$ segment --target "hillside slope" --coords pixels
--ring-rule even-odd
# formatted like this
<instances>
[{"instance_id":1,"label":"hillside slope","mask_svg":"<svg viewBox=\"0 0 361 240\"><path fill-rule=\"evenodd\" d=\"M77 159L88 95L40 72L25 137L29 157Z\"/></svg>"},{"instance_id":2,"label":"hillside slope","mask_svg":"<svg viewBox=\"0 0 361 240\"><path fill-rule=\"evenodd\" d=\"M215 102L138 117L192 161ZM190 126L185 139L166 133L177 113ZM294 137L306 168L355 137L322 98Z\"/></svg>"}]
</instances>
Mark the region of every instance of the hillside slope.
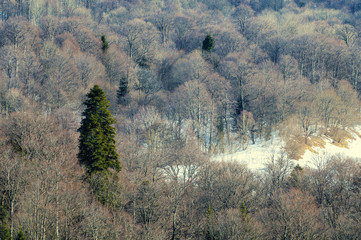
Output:
<instances>
[{"instance_id":1,"label":"hillside slope","mask_svg":"<svg viewBox=\"0 0 361 240\"><path fill-rule=\"evenodd\" d=\"M215 161L235 161L244 164L246 164L249 169L258 171L264 169L266 164L274 157L280 157L284 152L284 143L278 134L274 134L270 140L266 141L259 141L253 145L249 145L247 149L238 151L233 153L223 154L219 154L211 158ZM349 131L353 138L348 140L348 147L341 147L332 143L332 140L324 136L322 139L325 143L325 147L319 147L313 146L310 150L306 150L300 159L292 161L294 165L298 164L303 167L306 166L313 168L317 168L317 165L333 156L338 155L361 160L361 126L358 126L353 129L355 131Z\"/></svg>"}]
</instances>

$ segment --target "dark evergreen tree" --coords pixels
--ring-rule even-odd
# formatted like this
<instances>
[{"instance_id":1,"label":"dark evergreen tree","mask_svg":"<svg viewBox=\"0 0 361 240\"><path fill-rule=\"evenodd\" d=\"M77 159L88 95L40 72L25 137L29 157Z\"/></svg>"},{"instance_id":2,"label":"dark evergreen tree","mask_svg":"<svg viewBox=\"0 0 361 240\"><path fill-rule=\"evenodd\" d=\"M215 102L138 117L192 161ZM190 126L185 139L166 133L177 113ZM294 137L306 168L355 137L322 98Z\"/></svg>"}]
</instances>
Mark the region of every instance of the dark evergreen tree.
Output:
<instances>
[{"instance_id":1,"label":"dark evergreen tree","mask_svg":"<svg viewBox=\"0 0 361 240\"><path fill-rule=\"evenodd\" d=\"M106 52L109 47L108 42L105 35L102 35L101 40L103 44L102 47L103 52Z\"/></svg>"},{"instance_id":2,"label":"dark evergreen tree","mask_svg":"<svg viewBox=\"0 0 361 240\"><path fill-rule=\"evenodd\" d=\"M106 172L98 172L100 173L95 173L91 175L88 179L88 181L93 193L97 198L99 202L113 209L117 209L122 206L120 205L122 204L121 199L121 187L118 183L119 179L117 175L115 174L110 174Z\"/></svg>"},{"instance_id":3,"label":"dark evergreen tree","mask_svg":"<svg viewBox=\"0 0 361 240\"><path fill-rule=\"evenodd\" d=\"M208 240L215 240L220 239L220 235L219 231L217 227L217 223L211 206L210 204L209 207L207 211L207 219L205 233L205 239Z\"/></svg>"},{"instance_id":4,"label":"dark evergreen tree","mask_svg":"<svg viewBox=\"0 0 361 240\"><path fill-rule=\"evenodd\" d=\"M115 128L111 125L116 122L108 108L109 108L110 104L105 95L103 90L96 84L87 95L87 98L84 103L86 108L82 115L81 127L77 130L80 132L79 145L79 151L78 156L80 163L86 166L89 174L103 172L109 172L109 167L119 172L121 168L118 159L118 155L115 148Z\"/></svg>"},{"instance_id":5,"label":"dark evergreen tree","mask_svg":"<svg viewBox=\"0 0 361 240\"><path fill-rule=\"evenodd\" d=\"M248 221L248 212L244 202L242 202L240 209L241 213L242 221Z\"/></svg>"},{"instance_id":6,"label":"dark evergreen tree","mask_svg":"<svg viewBox=\"0 0 361 240\"><path fill-rule=\"evenodd\" d=\"M127 105L129 102L129 95L128 82L127 78L123 76L120 80L119 85L119 87L117 91L117 100L118 104L125 105Z\"/></svg>"},{"instance_id":7,"label":"dark evergreen tree","mask_svg":"<svg viewBox=\"0 0 361 240\"><path fill-rule=\"evenodd\" d=\"M301 8L305 6L306 4L306 0L294 0L294 1L297 5L297 6Z\"/></svg>"},{"instance_id":8,"label":"dark evergreen tree","mask_svg":"<svg viewBox=\"0 0 361 240\"><path fill-rule=\"evenodd\" d=\"M15 239L16 240L26 240L27 239L26 236L22 230L20 229Z\"/></svg>"},{"instance_id":9,"label":"dark evergreen tree","mask_svg":"<svg viewBox=\"0 0 361 240\"><path fill-rule=\"evenodd\" d=\"M214 47L214 40L210 34L207 34L207 35L203 42L202 49L203 51L208 52L212 52L212 51Z\"/></svg>"},{"instance_id":10,"label":"dark evergreen tree","mask_svg":"<svg viewBox=\"0 0 361 240\"><path fill-rule=\"evenodd\" d=\"M0 239L3 240L11 240L11 237L9 228L5 222L2 222L0 226Z\"/></svg>"},{"instance_id":11,"label":"dark evergreen tree","mask_svg":"<svg viewBox=\"0 0 361 240\"><path fill-rule=\"evenodd\" d=\"M11 236L9 228L7 224L7 212L2 205L1 207L0 205L0 239L3 240L11 240Z\"/></svg>"}]
</instances>

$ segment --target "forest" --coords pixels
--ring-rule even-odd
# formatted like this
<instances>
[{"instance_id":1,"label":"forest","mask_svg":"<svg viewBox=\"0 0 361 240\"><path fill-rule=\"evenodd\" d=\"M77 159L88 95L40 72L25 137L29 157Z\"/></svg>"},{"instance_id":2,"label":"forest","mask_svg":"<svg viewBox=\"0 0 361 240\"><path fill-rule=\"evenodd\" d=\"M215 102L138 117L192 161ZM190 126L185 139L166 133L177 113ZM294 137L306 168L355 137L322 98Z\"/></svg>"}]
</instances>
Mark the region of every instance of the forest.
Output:
<instances>
[{"instance_id":1,"label":"forest","mask_svg":"<svg viewBox=\"0 0 361 240\"><path fill-rule=\"evenodd\" d=\"M238 240L245 239L361 239L361 160L338 155L319 159L315 168L295 164L309 147L322 144L323 137L331 139L334 144L345 147L355 127L361 125L361 1L357 0L0 0L0 240L31 240L172 239ZM214 156L243 150L257 142L266 141L277 132L285 144L281 156L272 155L262 171L254 171L238 161L213 161ZM107 146L100 145L96 134L107 136ZM91 165L88 160L95 156L103 162ZM92 112L97 101L99 114ZM106 159L98 156L111 151Z\"/></svg>"}]
</instances>

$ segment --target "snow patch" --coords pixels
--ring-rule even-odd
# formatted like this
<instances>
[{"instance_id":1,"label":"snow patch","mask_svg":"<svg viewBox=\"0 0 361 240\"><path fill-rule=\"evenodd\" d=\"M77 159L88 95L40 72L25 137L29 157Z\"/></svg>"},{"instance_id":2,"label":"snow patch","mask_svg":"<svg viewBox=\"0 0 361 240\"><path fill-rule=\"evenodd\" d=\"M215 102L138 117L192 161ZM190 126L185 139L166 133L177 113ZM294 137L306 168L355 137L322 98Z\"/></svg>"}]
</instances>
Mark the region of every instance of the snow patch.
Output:
<instances>
[{"instance_id":1,"label":"snow patch","mask_svg":"<svg viewBox=\"0 0 361 240\"><path fill-rule=\"evenodd\" d=\"M270 140L266 141L260 141L262 140L257 141L255 145L248 145L248 148L245 150L227 154L220 154L213 157L212 160L217 161L235 161L247 165L248 168L252 170L264 170L266 163L270 160L272 156L276 157L281 155L282 151L283 143L278 134L273 134Z\"/></svg>"},{"instance_id":2,"label":"snow patch","mask_svg":"<svg viewBox=\"0 0 361 240\"><path fill-rule=\"evenodd\" d=\"M250 170L257 171L265 170L265 164L270 160L272 156L277 157L281 156L283 149L284 143L276 132L269 141L259 141L253 145L249 145L246 150L228 154L220 154L212 157L212 161L235 161L247 165ZM319 162L333 155L340 155L361 160L361 138L353 132L351 132L354 139L348 140L348 148L339 147L332 144L331 140L326 138L324 140L326 143L324 148L318 147L313 147L314 153L308 150L304 154L299 160L291 160L295 165L298 164L302 167L307 166L311 168L316 168ZM361 132L361 125L353 129L360 134Z\"/></svg>"},{"instance_id":3,"label":"snow patch","mask_svg":"<svg viewBox=\"0 0 361 240\"><path fill-rule=\"evenodd\" d=\"M352 135L354 139L349 139L348 142L348 148L339 147L334 145L330 139L323 139L326 143L325 148L315 147L312 149L317 153L313 153L310 151L308 149L302 157L302 161L306 163L305 165L306 165L310 167L315 167L317 163L318 160L319 162L322 158L326 158L330 156L338 155L342 156L361 160L361 139L358 135L353 132L351 132ZM357 132L361 134L361 126L359 126L353 129Z\"/></svg>"}]
</instances>

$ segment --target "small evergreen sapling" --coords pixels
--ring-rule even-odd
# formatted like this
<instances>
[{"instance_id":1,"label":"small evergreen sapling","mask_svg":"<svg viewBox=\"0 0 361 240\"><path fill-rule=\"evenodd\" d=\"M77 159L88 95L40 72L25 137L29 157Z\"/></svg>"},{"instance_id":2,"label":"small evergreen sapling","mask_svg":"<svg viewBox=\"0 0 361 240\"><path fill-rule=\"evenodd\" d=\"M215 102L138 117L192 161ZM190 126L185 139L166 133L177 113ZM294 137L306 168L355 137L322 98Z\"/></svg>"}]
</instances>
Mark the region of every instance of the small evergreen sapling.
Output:
<instances>
[{"instance_id":1,"label":"small evergreen sapling","mask_svg":"<svg viewBox=\"0 0 361 240\"><path fill-rule=\"evenodd\" d=\"M7 218L8 220L7 212L4 207L0 205L0 239L3 240L11 240L10 230L7 224Z\"/></svg>"},{"instance_id":2,"label":"small evergreen sapling","mask_svg":"<svg viewBox=\"0 0 361 240\"><path fill-rule=\"evenodd\" d=\"M213 37L209 34L207 34L207 35L203 42L202 49L203 51L208 52L212 52L212 51L214 48L214 41Z\"/></svg>"},{"instance_id":3,"label":"small evergreen sapling","mask_svg":"<svg viewBox=\"0 0 361 240\"><path fill-rule=\"evenodd\" d=\"M123 105L127 105L129 102L129 94L128 81L126 77L124 76L120 79L119 83L119 87L117 91L117 103Z\"/></svg>"},{"instance_id":4,"label":"small evergreen sapling","mask_svg":"<svg viewBox=\"0 0 361 240\"><path fill-rule=\"evenodd\" d=\"M105 53L109 47L109 45L105 35L102 35L101 40L103 44L102 47L103 52Z\"/></svg>"},{"instance_id":5,"label":"small evergreen sapling","mask_svg":"<svg viewBox=\"0 0 361 240\"><path fill-rule=\"evenodd\" d=\"M26 240L27 238L23 231L21 230L23 229L20 229L15 239L16 240Z\"/></svg>"}]
</instances>

